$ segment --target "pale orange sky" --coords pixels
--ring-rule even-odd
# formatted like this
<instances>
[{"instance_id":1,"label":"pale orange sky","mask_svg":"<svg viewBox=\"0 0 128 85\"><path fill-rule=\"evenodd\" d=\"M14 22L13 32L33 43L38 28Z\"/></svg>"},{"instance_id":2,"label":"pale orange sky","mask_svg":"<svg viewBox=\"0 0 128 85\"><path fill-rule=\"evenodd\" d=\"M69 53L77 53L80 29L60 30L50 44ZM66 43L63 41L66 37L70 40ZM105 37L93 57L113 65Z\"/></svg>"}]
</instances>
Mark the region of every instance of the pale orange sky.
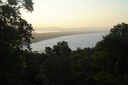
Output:
<instances>
[{"instance_id":1,"label":"pale orange sky","mask_svg":"<svg viewBox=\"0 0 128 85\"><path fill-rule=\"evenodd\" d=\"M128 5L128 0L33 0L34 4L34 10L32 13L28 13L23 10L21 10L22 16L25 19L30 23L32 24L36 31L38 28L51 27L70 28L83 28L87 29L92 28L96 31L98 27L99 28L102 30L108 30L118 23L122 23L123 22L128 23Z\"/></svg>"}]
</instances>

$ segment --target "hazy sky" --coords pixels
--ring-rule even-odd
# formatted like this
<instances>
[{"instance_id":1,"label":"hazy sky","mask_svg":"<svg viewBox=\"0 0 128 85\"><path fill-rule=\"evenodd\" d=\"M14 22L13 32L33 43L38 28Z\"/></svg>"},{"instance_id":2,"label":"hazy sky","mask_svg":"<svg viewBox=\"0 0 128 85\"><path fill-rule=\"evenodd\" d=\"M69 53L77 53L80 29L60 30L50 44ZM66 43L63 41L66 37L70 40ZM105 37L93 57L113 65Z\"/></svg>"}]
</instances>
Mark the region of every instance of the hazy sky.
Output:
<instances>
[{"instance_id":1,"label":"hazy sky","mask_svg":"<svg viewBox=\"0 0 128 85\"><path fill-rule=\"evenodd\" d=\"M28 13L25 11L21 11L22 13L22 17L32 24L35 29L37 30L39 30L35 28L48 27L52 27L69 28L93 28L97 29L98 28L103 28L100 30L106 30L106 28L110 28L119 23L126 22L124 23L128 23L128 0L33 0L34 4L34 10L32 13Z\"/></svg>"}]
</instances>

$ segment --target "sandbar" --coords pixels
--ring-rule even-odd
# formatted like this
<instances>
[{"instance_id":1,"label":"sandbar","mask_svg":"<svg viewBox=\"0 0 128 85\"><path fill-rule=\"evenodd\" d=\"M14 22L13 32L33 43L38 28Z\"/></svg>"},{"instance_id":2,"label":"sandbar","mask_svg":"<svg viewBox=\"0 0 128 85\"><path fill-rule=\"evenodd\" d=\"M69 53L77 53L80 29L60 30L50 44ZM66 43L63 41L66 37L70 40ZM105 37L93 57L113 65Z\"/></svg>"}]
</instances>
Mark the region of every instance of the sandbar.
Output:
<instances>
[{"instance_id":1,"label":"sandbar","mask_svg":"<svg viewBox=\"0 0 128 85\"><path fill-rule=\"evenodd\" d=\"M86 31L81 32L80 30L80 32L72 31L70 32L60 32L46 33L33 33L33 35L34 39L31 39L32 44L33 43L38 42L44 40L55 38L64 36L73 35L80 34L89 33L91 32L84 32Z\"/></svg>"}]
</instances>

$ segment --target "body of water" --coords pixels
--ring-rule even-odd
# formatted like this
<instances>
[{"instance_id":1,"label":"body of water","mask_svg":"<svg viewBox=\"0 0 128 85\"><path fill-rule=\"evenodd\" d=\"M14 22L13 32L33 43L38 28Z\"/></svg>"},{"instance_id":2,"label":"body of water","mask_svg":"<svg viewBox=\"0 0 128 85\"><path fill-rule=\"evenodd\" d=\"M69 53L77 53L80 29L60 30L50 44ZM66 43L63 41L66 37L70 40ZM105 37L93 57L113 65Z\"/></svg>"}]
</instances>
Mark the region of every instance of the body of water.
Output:
<instances>
[{"instance_id":1,"label":"body of water","mask_svg":"<svg viewBox=\"0 0 128 85\"><path fill-rule=\"evenodd\" d=\"M54 47L52 46L57 44L57 42L61 41L65 41L68 42L69 47L73 50L76 50L78 47L84 49L82 48L89 47L94 47L98 41L100 41L104 38L101 38L109 33L110 32L101 32L99 33L90 33L80 34L65 36L56 38L45 40L39 42L33 43L31 44L32 50L33 51L37 51L41 52L44 51L45 47Z\"/></svg>"}]
</instances>

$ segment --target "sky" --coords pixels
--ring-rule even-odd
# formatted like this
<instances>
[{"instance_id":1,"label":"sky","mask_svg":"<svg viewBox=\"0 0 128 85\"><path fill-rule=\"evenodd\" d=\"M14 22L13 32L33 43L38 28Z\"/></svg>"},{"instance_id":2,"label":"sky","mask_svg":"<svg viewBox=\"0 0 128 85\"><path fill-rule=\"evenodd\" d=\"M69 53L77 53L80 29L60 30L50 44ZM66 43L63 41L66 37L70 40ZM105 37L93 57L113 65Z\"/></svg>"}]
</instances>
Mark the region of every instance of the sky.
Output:
<instances>
[{"instance_id":1,"label":"sky","mask_svg":"<svg viewBox=\"0 0 128 85\"><path fill-rule=\"evenodd\" d=\"M25 10L21 10L22 16L22 18L26 19L28 22L32 24L35 30L37 30L40 28L42 28L42 30L49 27L71 29L75 28L74 29L78 28L87 30L91 29L104 31L102 30L110 30L113 26L123 22L128 23L128 0L33 0L34 3L33 8L34 6L34 11L31 13L26 12Z\"/></svg>"}]
</instances>

